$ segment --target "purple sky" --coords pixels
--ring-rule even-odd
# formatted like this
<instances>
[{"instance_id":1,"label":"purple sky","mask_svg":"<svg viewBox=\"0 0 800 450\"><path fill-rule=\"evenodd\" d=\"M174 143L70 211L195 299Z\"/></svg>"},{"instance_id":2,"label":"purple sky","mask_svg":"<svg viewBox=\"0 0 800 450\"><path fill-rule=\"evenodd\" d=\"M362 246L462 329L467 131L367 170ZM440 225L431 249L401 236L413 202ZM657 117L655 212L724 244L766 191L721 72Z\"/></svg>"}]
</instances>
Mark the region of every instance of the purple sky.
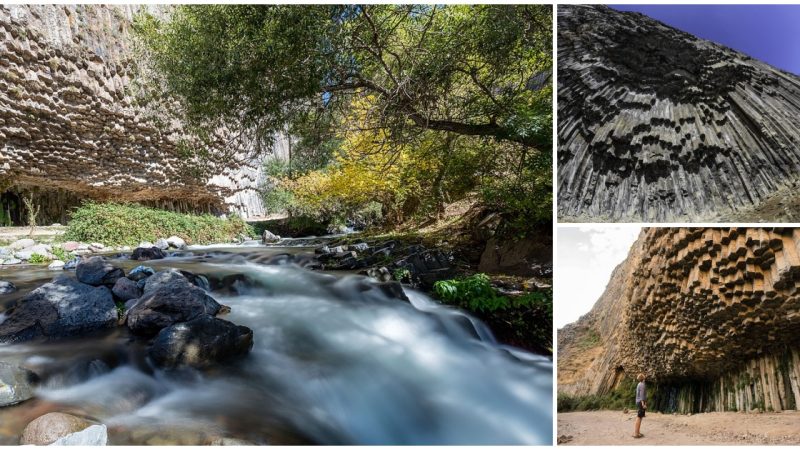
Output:
<instances>
[{"instance_id":1,"label":"purple sky","mask_svg":"<svg viewBox=\"0 0 800 450\"><path fill-rule=\"evenodd\" d=\"M639 12L673 27L690 33L696 36L722 44L779 68L800 75L800 5L608 5L618 10Z\"/></svg>"}]
</instances>

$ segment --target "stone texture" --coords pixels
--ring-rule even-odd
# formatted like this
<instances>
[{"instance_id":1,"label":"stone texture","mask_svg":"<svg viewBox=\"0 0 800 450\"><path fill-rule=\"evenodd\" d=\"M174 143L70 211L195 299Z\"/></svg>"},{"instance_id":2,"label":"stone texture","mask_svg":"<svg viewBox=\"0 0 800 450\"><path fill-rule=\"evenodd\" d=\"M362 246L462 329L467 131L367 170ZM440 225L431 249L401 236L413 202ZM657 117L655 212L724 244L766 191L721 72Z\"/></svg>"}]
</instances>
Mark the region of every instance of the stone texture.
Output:
<instances>
[{"instance_id":1,"label":"stone texture","mask_svg":"<svg viewBox=\"0 0 800 450\"><path fill-rule=\"evenodd\" d=\"M52 192L57 198L69 198L72 207L83 198L123 201L138 201L176 209L216 211L234 210L246 216L264 215L263 205L256 190L264 177L259 158L249 156L254 145L221 128L206 143L193 135L173 112L180 110L170 98L144 99L140 94L140 80L151 79L146 62L135 52L131 26L134 15L143 9L163 18L169 15L170 6L144 5L3 5L0 9L0 146L0 179L11 180L12 188ZM185 150L192 147L208 151L208 158L186 158ZM279 135L276 146L278 153L289 144ZM36 203L47 204L48 200L40 198Z\"/></svg>"},{"instance_id":2,"label":"stone texture","mask_svg":"<svg viewBox=\"0 0 800 450\"><path fill-rule=\"evenodd\" d=\"M132 254L131 259L136 260L143 261L155 259L162 259L166 256L164 252L159 248L155 246L149 247L138 247L134 250Z\"/></svg>"},{"instance_id":3,"label":"stone texture","mask_svg":"<svg viewBox=\"0 0 800 450\"><path fill-rule=\"evenodd\" d=\"M558 392L574 395L607 393L619 385L626 375L645 372L658 387L650 403L660 410L686 412L767 409L797 409L800 404L800 300L800 228L653 228L644 230L631 249L627 259L615 269L606 290L590 312L558 332Z\"/></svg>"},{"instance_id":4,"label":"stone texture","mask_svg":"<svg viewBox=\"0 0 800 450\"><path fill-rule=\"evenodd\" d=\"M637 13L619 12L601 5L559 5L558 12L558 212L562 220L657 222L679 221L712 222L734 214L743 222L774 222L776 212L758 212L758 207L778 190L792 186L800 172L800 78L725 47L684 33Z\"/></svg>"},{"instance_id":5,"label":"stone texture","mask_svg":"<svg viewBox=\"0 0 800 450\"><path fill-rule=\"evenodd\" d=\"M128 278L123 277L118 279L112 288L112 292L115 297L121 301L125 302L125 301L138 298L141 296L141 291L138 287L136 282Z\"/></svg>"},{"instance_id":6,"label":"stone texture","mask_svg":"<svg viewBox=\"0 0 800 450\"><path fill-rule=\"evenodd\" d=\"M187 366L198 368L206 368L228 360L246 355L253 346L253 333L251 329L220 319L205 315L187 322L175 324L161 330L148 350L148 354L158 366L168 368Z\"/></svg>"},{"instance_id":7,"label":"stone texture","mask_svg":"<svg viewBox=\"0 0 800 450\"><path fill-rule=\"evenodd\" d=\"M84 430L96 424L96 423L87 419L64 413L56 412L52 412L39 417L35 419L26 426L20 439L20 444L25 445L49 445L64 437Z\"/></svg>"},{"instance_id":8,"label":"stone texture","mask_svg":"<svg viewBox=\"0 0 800 450\"><path fill-rule=\"evenodd\" d=\"M16 343L39 338L53 339L80 336L87 333L115 326L117 322L117 312L110 290L104 286L96 287L81 283L65 274L34 290L23 298L8 312L8 316L0 325L0 342Z\"/></svg>"},{"instance_id":9,"label":"stone texture","mask_svg":"<svg viewBox=\"0 0 800 450\"><path fill-rule=\"evenodd\" d=\"M34 384L37 379L36 375L29 370L0 361L0 407L16 404L34 397Z\"/></svg>"},{"instance_id":10,"label":"stone texture","mask_svg":"<svg viewBox=\"0 0 800 450\"><path fill-rule=\"evenodd\" d=\"M58 446L105 446L108 442L107 426L101 424L99 425L92 425L85 429L65 436L60 438L51 444L49 445Z\"/></svg>"},{"instance_id":11,"label":"stone texture","mask_svg":"<svg viewBox=\"0 0 800 450\"><path fill-rule=\"evenodd\" d=\"M220 311L221 305L217 302L202 289L192 284L182 275L176 271L161 271L146 279L143 295L129 311L127 317L127 325L134 334L149 336L154 335L164 328L176 323L189 321L204 315L214 316Z\"/></svg>"},{"instance_id":12,"label":"stone texture","mask_svg":"<svg viewBox=\"0 0 800 450\"><path fill-rule=\"evenodd\" d=\"M104 258L100 256L96 256L79 261L77 265L76 272L76 277L80 282L95 286L105 285L109 286L113 286L120 278L124 277L124 273L122 269L116 268Z\"/></svg>"},{"instance_id":13,"label":"stone texture","mask_svg":"<svg viewBox=\"0 0 800 450\"><path fill-rule=\"evenodd\" d=\"M17 290L16 286L12 283L7 281L0 280L0 295L13 293Z\"/></svg>"}]
</instances>

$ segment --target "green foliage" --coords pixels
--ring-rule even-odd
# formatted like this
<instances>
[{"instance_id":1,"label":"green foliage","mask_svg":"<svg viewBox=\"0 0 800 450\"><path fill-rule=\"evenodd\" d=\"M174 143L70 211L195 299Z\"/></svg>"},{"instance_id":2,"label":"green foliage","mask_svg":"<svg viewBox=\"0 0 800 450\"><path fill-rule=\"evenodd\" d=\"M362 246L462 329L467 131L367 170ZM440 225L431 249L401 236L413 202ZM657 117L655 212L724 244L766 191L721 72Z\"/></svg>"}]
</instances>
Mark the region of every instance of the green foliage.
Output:
<instances>
[{"instance_id":1,"label":"green foliage","mask_svg":"<svg viewBox=\"0 0 800 450\"><path fill-rule=\"evenodd\" d=\"M486 180L481 190L485 203L495 210L503 214L509 222L507 231L513 234L524 234L533 227L540 224L549 224L552 220L552 155L548 152L539 152L529 155L522 149L523 153L520 158L521 166L520 170L513 176L497 176Z\"/></svg>"},{"instance_id":2,"label":"green foliage","mask_svg":"<svg viewBox=\"0 0 800 450\"><path fill-rule=\"evenodd\" d=\"M445 204L478 190L486 206L505 215L510 233L522 235L552 218L552 81L535 87L529 85L534 76L552 69L552 6L544 5L178 5L167 22L144 13L136 17L134 29L147 54L143 60L155 70L151 89L176 97L192 126L214 129L223 124L262 143L287 130L291 136L288 161L271 160L267 169L270 179L262 190L268 212L307 216L324 223L352 219L368 202L381 203L381 222L396 224L415 217L440 217Z\"/></svg>"},{"instance_id":3,"label":"green foliage","mask_svg":"<svg viewBox=\"0 0 800 450\"><path fill-rule=\"evenodd\" d=\"M508 297L499 296L491 285L490 280L487 275L480 273L464 278L458 279L437 281L434 285L434 292L441 299L447 303L455 305L472 311L489 312L499 309L503 309L510 306L510 301Z\"/></svg>"},{"instance_id":4,"label":"green foliage","mask_svg":"<svg viewBox=\"0 0 800 450\"><path fill-rule=\"evenodd\" d=\"M41 264L49 262L50 260L46 257L40 254L36 253L35 253L33 254L32 254L28 261L28 263L33 264Z\"/></svg>"},{"instance_id":5,"label":"green foliage","mask_svg":"<svg viewBox=\"0 0 800 450\"><path fill-rule=\"evenodd\" d=\"M411 275L410 271L406 268L399 268L394 270L393 274L393 278L397 281L401 282L405 280L410 280L411 276Z\"/></svg>"},{"instance_id":6,"label":"green foliage","mask_svg":"<svg viewBox=\"0 0 800 450\"><path fill-rule=\"evenodd\" d=\"M65 251L62 247L58 246L53 246L51 252L57 259L65 262L70 260L74 255L70 252Z\"/></svg>"},{"instance_id":7,"label":"green foliage","mask_svg":"<svg viewBox=\"0 0 800 450\"><path fill-rule=\"evenodd\" d=\"M514 297L499 295L491 285L489 278L484 274L480 273L465 278L437 281L433 287L435 295L445 302L473 312L488 323L495 332L500 334L508 341L532 349L545 352L552 352L552 291L537 291Z\"/></svg>"},{"instance_id":8,"label":"green foliage","mask_svg":"<svg viewBox=\"0 0 800 450\"><path fill-rule=\"evenodd\" d=\"M598 333L593 329L588 329L585 334L581 335L580 339L578 343L578 347L584 350L588 349L593 348L600 344L600 337Z\"/></svg>"},{"instance_id":9,"label":"green foliage","mask_svg":"<svg viewBox=\"0 0 800 450\"><path fill-rule=\"evenodd\" d=\"M570 396L559 392L557 399L557 412L581 411L604 410L618 410L631 409L635 407L635 389L636 383L632 378L624 377L613 391L605 395Z\"/></svg>"},{"instance_id":10,"label":"green foliage","mask_svg":"<svg viewBox=\"0 0 800 450\"><path fill-rule=\"evenodd\" d=\"M159 238L175 235L180 237L190 244L204 244L229 242L237 238L240 234L253 235L253 229L239 217L220 218L207 214L202 215L184 214L166 211L134 204L101 203L87 202L73 212L65 234L66 239L88 242L101 242L107 245L136 245L142 241L153 241Z\"/></svg>"},{"instance_id":11,"label":"green foliage","mask_svg":"<svg viewBox=\"0 0 800 450\"><path fill-rule=\"evenodd\" d=\"M287 124L294 123L295 133L314 122L317 130L328 121L320 119L365 93L377 96L376 121L393 130L392 134L405 134L408 128L423 128L516 141L546 150L550 147L551 135L548 118L550 98L547 88L536 91L525 88L534 75L552 68L552 6L541 5L220 5L186 5L177 7L167 23L145 13L136 18L134 29L149 51L149 60L163 79L166 90L179 97L190 119L233 123L267 137Z\"/></svg>"}]
</instances>

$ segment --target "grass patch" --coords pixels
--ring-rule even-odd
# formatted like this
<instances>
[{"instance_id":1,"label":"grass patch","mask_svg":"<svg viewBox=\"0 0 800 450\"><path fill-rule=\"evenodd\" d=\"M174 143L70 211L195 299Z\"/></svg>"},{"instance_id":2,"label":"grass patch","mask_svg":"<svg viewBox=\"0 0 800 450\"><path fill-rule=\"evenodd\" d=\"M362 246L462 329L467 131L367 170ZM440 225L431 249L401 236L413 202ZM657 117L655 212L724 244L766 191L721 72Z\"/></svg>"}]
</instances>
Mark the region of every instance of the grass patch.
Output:
<instances>
[{"instance_id":1,"label":"grass patch","mask_svg":"<svg viewBox=\"0 0 800 450\"><path fill-rule=\"evenodd\" d=\"M66 262L70 260L73 256L72 252L68 252L59 246L53 246L51 252L57 259Z\"/></svg>"},{"instance_id":2,"label":"grass patch","mask_svg":"<svg viewBox=\"0 0 800 450\"><path fill-rule=\"evenodd\" d=\"M583 350L587 350L595 347L599 345L601 340L599 335L594 329L590 329L581 336L578 342L578 347Z\"/></svg>"},{"instance_id":3,"label":"grass patch","mask_svg":"<svg viewBox=\"0 0 800 450\"><path fill-rule=\"evenodd\" d=\"M171 212L134 204L101 203L87 202L73 212L64 237L65 239L87 242L99 242L109 245L125 245L134 246L143 241L154 241L159 238L165 238L173 235L181 237L189 244L205 244L229 242L235 239L241 234L250 236L254 235L253 229L239 217L219 218L209 214L199 215Z\"/></svg>"},{"instance_id":4,"label":"grass patch","mask_svg":"<svg viewBox=\"0 0 800 450\"><path fill-rule=\"evenodd\" d=\"M37 253L33 253L27 262L31 264L42 264L50 262L50 259Z\"/></svg>"}]
</instances>

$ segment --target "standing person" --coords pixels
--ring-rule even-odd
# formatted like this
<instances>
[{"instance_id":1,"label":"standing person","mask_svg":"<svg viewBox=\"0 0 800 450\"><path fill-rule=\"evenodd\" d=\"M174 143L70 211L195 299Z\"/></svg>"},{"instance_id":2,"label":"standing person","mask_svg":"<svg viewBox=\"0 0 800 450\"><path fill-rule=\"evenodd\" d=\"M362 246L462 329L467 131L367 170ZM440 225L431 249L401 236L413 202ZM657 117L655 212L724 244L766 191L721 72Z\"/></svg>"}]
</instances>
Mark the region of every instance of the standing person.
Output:
<instances>
[{"instance_id":1,"label":"standing person","mask_svg":"<svg viewBox=\"0 0 800 450\"><path fill-rule=\"evenodd\" d=\"M634 438L640 438L645 436L639 432L642 420L645 416L646 404L646 396L645 373L638 373L637 379L639 382L636 388L636 395L637 417L635 424L635 429Z\"/></svg>"}]
</instances>

